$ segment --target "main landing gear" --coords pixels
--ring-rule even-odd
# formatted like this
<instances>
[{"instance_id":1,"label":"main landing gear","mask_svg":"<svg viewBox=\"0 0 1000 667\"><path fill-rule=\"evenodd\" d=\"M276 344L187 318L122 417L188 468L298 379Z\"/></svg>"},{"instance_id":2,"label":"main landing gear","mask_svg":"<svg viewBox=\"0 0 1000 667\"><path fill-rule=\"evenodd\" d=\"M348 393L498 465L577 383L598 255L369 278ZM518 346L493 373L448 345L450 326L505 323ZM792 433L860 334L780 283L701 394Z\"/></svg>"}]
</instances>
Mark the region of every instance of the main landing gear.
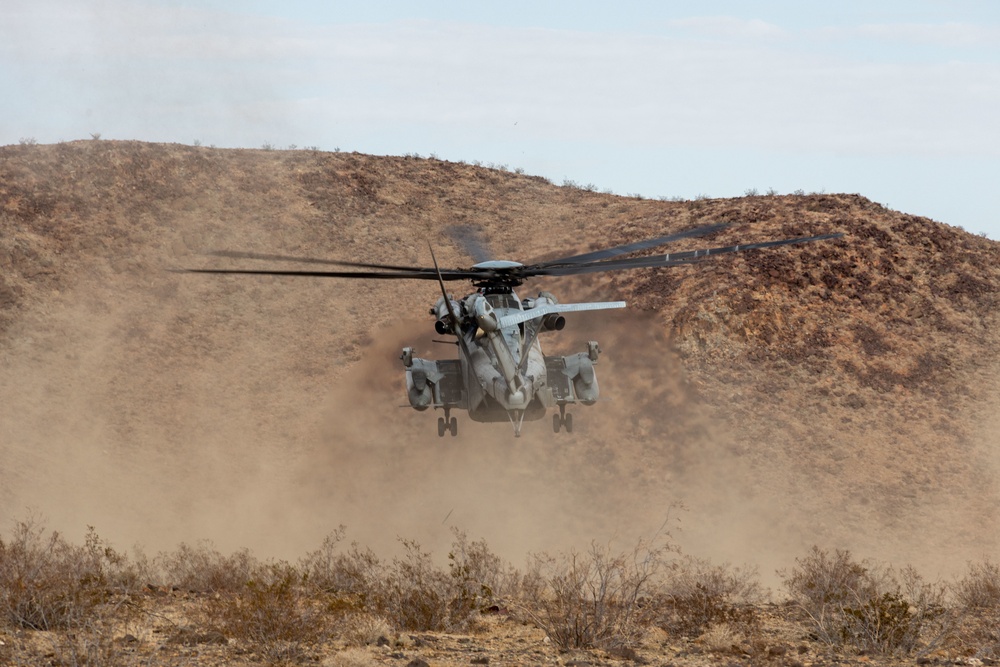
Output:
<instances>
[{"instance_id":1,"label":"main landing gear","mask_svg":"<svg viewBox=\"0 0 1000 667\"><path fill-rule=\"evenodd\" d=\"M567 414L565 408L565 404L561 403L559 405L559 414L553 414L553 431L558 434L563 427L567 433L572 433L573 429L573 421L572 414Z\"/></svg>"},{"instance_id":2,"label":"main landing gear","mask_svg":"<svg viewBox=\"0 0 1000 667\"><path fill-rule=\"evenodd\" d=\"M438 433L439 437L443 437L446 431L453 437L457 436L458 429L457 420L455 417L450 417L450 410L445 407L445 417L438 417Z\"/></svg>"}]
</instances>

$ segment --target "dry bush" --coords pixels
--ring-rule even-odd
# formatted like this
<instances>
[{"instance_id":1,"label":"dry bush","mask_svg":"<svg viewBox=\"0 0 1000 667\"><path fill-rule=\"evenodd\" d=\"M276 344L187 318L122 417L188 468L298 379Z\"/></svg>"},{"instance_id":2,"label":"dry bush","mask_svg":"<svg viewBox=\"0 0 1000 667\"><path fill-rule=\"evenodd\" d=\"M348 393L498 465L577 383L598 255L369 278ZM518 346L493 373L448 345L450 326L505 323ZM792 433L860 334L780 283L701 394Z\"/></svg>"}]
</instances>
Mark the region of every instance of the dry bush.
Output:
<instances>
[{"instance_id":1,"label":"dry bush","mask_svg":"<svg viewBox=\"0 0 1000 667\"><path fill-rule=\"evenodd\" d=\"M733 567L727 564L715 566L706 560L687 557L671 570L664 592L657 602L661 610L660 627L672 634L692 637L701 635L714 626L725 627L751 641L759 630L759 621L755 606L765 598L758 579L756 567Z\"/></svg>"},{"instance_id":2,"label":"dry bush","mask_svg":"<svg viewBox=\"0 0 1000 667\"><path fill-rule=\"evenodd\" d=\"M726 653L732 651L734 646L738 645L741 640L740 634L736 631L728 623L721 623L710 626L706 630L699 638L705 649L712 652L721 653Z\"/></svg>"},{"instance_id":3,"label":"dry bush","mask_svg":"<svg viewBox=\"0 0 1000 667\"><path fill-rule=\"evenodd\" d=\"M375 644L384 638L388 640L394 631L385 617L366 612L358 612L345 615L339 624L339 634L349 645L360 646Z\"/></svg>"},{"instance_id":4,"label":"dry bush","mask_svg":"<svg viewBox=\"0 0 1000 667\"><path fill-rule=\"evenodd\" d=\"M584 648L623 649L636 645L653 619L656 607L648 602L659 598L662 575L670 565L671 556L677 549L671 545L655 546L641 542L629 553L614 553L610 547L593 544L586 554L573 552L555 557L544 555L536 556L531 578L544 584L537 598L524 600L525 611L556 645L564 649Z\"/></svg>"},{"instance_id":5,"label":"dry bush","mask_svg":"<svg viewBox=\"0 0 1000 667\"><path fill-rule=\"evenodd\" d=\"M1000 566L987 560L980 563L969 563L967 575L953 584L952 592L956 605L955 613L959 616L960 625L956 632L957 641L964 651L981 660L1000 660Z\"/></svg>"},{"instance_id":6,"label":"dry bush","mask_svg":"<svg viewBox=\"0 0 1000 667\"><path fill-rule=\"evenodd\" d=\"M335 531L326 536L318 549L309 553L299 561L299 566L304 574L307 585L315 591L327 593L341 591L354 588L354 582L357 578L356 568L350 567L350 556L340 552L340 545L346 535L346 526L340 525ZM352 551L358 551L358 546L354 543Z\"/></svg>"},{"instance_id":7,"label":"dry bush","mask_svg":"<svg viewBox=\"0 0 1000 667\"><path fill-rule=\"evenodd\" d=\"M263 565L246 548L226 556L215 549L211 542L203 541L194 546L183 543L172 553L160 553L154 560L154 566L160 573L164 585L177 589L193 592L240 592L246 584Z\"/></svg>"},{"instance_id":8,"label":"dry bush","mask_svg":"<svg viewBox=\"0 0 1000 667\"><path fill-rule=\"evenodd\" d=\"M449 564L449 571L454 589L451 610L453 621L460 620L463 624L474 614L502 599L512 599L520 593L522 577L515 568L491 551L484 540L469 542L466 532L453 528L455 538L448 556Z\"/></svg>"},{"instance_id":9,"label":"dry bush","mask_svg":"<svg viewBox=\"0 0 1000 667\"><path fill-rule=\"evenodd\" d=\"M926 583L914 569L908 567L897 574L892 570L867 561L855 561L848 551L835 551L833 555L814 546L809 555L796 561L796 566L788 573L782 573L785 585L795 602L811 623L818 638L831 646L851 646L860 651L883 653L908 653L916 648L924 635L931 644L938 643L950 630L955 619L946 613L943 605L945 590L943 585Z\"/></svg>"},{"instance_id":10,"label":"dry bush","mask_svg":"<svg viewBox=\"0 0 1000 667\"><path fill-rule=\"evenodd\" d=\"M980 563L968 563L968 574L955 583L953 589L956 603L961 607L967 609L1000 609L1000 565L987 560Z\"/></svg>"},{"instance_id":11,"label":"dry bush","mask_svg":"<svg viewBox=\"0 0 1000 667\"><path fill-rule=\"evenodd\" d=\"M377 600L378 612L382 613L401 629L437 631L451 629L451 605L454 589L452 580L448 573L434 565L429 553L423 552L416 541L400 539L405 555L394 560L388 569Z\"/></svg>"},{"instance_id":12,"label":"dry bush","mask_svg":"<svg viewBox=\"0 0 1000 667\"><path fill-rule=\"evenodd\" d=\"M327 631L326 616L314 600L306 595L302 575L298 569L285 562L258 566L239 590L214 596L208 602L206 624L215 626L225 635L250 646L272 661L290 661L302 659L306 647L323 639Z\"/></svg>"},{"instance_id":13,"label":"dry bush","mask_svg":"<svg viewBox=\"0 0 1000 667\"><path fill-rule=\"evenodd\" d=\"M138 587L142 575L126 556L112 549L90 527L83 546L71 545L56 531L49 533L33 519L16 523L11 536L5 540L0 539L0 618L12 627L42 630L78 628L111 609L134 603L129 597Z\"/></svg>"},{"instance_id":14,"label":"dry bush","mask_svg":"<svg viewBox=\"0 0 1000 667\"><path fill-rule=\"evenodd\" d=\"M491 552L484 541L470 542L464 532L456 530L447 571L436 565L429 553L423 552L416 541L400 539L404 554L387 563L382 561L370 550L361 548L356 544L343 554L338 551L345 534L342 527L325 539L320 548L306 556L300 564L309 587L328 596L327 610L346 614L364 611L382 617L395 628L419 631L466 630L482 608L492 603L497 590L512 596L520 578L516 571Z\"/></svg>"},{"instance_id":15,"label":"dry bush","mask_svg":"<svg viewBox=\"0 0 1000 667\"><path fill-rule=\"evenodd\" d=\"M129 653L116 639L121 630L142 613L138 589L146 574L144 558L135 563L111 547L90 528L82 546L70 544L56 531L49 532L34 518L16 524L9 538L0 540L0 622L13 628L46 631L51 659L61 665L125 665L130 659Z\"/></svg>"}]
</instances>

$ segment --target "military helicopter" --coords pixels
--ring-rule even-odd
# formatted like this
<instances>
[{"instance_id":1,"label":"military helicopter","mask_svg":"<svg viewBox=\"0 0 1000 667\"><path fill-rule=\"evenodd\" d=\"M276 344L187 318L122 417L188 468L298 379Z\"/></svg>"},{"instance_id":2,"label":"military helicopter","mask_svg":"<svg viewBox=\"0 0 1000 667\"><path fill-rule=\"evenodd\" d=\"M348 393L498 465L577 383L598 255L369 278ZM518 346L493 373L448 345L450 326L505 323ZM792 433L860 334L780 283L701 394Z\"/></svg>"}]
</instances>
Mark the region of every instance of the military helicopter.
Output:
<instances>
[{"instance_id":1,"label":"military helicopter","mask_svg":"<svg viewBox=\"0 0 1000 667\"><path fill-rule=\"evenodd\" d=\"M560 303L552 293L543 290L535 297L520 299L514 291L528 279L545 276L564 276L642 268L688 265L717 255L839 238L842 234L828 234L646 256L622 257L684 239L705 236L730 226L724 223L701 226L647 240L531 264L485 258L481 245L467 237L465 243L481 260L467 268L440 268L431 247L432 267L418 267L218 250L211 255L228 258L328 265L351 270L218 268L186 269L196 273L293 276L377 280L429 280L438 282L442 295L430 310L438 335L456 337L459 358L434 360L415 357L410 346L401 350L409 405L420 412L431 408L444 410L437 423L438 435L458 435L457 419L450 412L464 409L474 422L510 422L516 438L520 436L523 422L542 419L550 408L559 410L552 415L553 432L573 432L573 416L566 407L573 404L594 405L600 394L594 367L601 349L596 341L589 341L585 351L565 356L546 356L537 338L542 332L561 331L566 325L563 313L625 308L625 302ZM476 290L459 299L446 291L445 282L470 280Z\"/></svg>"}]
</instances>

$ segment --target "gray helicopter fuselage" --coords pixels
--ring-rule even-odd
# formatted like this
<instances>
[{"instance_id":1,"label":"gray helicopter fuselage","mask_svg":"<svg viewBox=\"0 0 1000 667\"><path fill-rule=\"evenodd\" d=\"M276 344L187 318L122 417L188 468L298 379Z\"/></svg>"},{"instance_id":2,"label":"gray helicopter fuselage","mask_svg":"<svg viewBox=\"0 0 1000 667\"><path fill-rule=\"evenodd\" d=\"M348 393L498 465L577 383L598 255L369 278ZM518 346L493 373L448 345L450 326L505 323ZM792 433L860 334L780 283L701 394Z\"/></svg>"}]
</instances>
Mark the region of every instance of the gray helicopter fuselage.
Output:
<instances>
[{"instance_id":1,"label":"gray helicopter fuselage","mask_svg":"<svg viewBox=\"0 0 1000 667\"><path fill-rule=\"evenodd\" d=\"M506 317L523 311L523 304L512 291L507 294L470 295L465 301L467 309L474 313L477 307L488 312L484 316L481 312L476 328L463 333L468 341L471 354L468 360L460 356L468 395L467 406L471 419L484 422L507 421L510 411L523 411L525 421L543 417L546 408L555 405L550 392L546 392L546 370L544 356L537 336L526 335L527 326L523 323L493 328L490 323L498 323ZM489 306L488 310L481 307L483 302Z\"/></svg>"},{"instance_id":2,"label":"gray helicopter fuselage","mask_svg":"<svg viewBox=\"0 0 1000 667\"><path fill-rule=\"evenodd\" d=\"M437 408L466 410L473 421L484 422L512 421L518 433L521 422L541 419L548 409L578 402L590 405L598 400L599 390L593 365L598 355L597 342L590 342L586 352L571 355L548 357L543 354L538 335L541 331L562 329L564 322L561 316L555 315L530 317L534 308L555 308L556 299L544 292L537 299L520 300L513 291L490 293L476 292L459 301L451 301L451 312L461 313L461 331L468 354L460 354L458 359L430 360L413 357L409 347L404 350L407 392L411 406L419 410ZM443 318L449 311L442 298L432 312Z\"/></svg>"}]
</instances>

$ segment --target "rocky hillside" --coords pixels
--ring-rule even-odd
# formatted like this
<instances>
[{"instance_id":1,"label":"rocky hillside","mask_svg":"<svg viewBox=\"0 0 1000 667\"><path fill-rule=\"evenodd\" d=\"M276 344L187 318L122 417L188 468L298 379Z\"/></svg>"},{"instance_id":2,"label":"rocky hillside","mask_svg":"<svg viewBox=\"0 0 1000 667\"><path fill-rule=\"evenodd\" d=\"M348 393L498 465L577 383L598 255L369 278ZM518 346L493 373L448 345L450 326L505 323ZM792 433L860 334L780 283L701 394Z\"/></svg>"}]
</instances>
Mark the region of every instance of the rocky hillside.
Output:
<instances>
[{"instance_id":1,"label":"rocky hillside","mask_svg":"<svg viewBox=\"0 0 1000 667\"><path fill-rule=\"evenodd\" d=\"M130 142L90 141L0 150L0 517L38 512L72 534L91 524L115 542L161 549L207 537L224 549L247 546L266 554L303 553L339 523L364 544L392 545L397 535L444 545L457 525L515 561L529 551L653 533L670 524L683 548L702 556L781 567L812 542L943 571L997 547L998 463L1000 245L941 223L891 210L857 195L768 196L675 202L641 200L553 185L538 177L437 160L304 151L227 150ZM519 441L503 425L462 424L459 439L437 439L434 416L406 410L398 348L413 344L422 355L453 356L452 348L436 344L427 312L437 285L194 275L168 269L222 263L202 251L228 249L426 265L429 241L444 266L472 263L446 230L458 224L479 228L497 256L525 261L614 245L718 221L732 225L715 236L676 245L680 249L843 231L841 240L721 257L691 267L537 281L522 291L551 290L564 299L626 299L629 311L574 315L565 331L542 340L547 351L575 351L596 338L604 350L598 369L605 401L576 411L576 434L555 436L545 422L528 425Z\"/></svg>"}]
</instances>

